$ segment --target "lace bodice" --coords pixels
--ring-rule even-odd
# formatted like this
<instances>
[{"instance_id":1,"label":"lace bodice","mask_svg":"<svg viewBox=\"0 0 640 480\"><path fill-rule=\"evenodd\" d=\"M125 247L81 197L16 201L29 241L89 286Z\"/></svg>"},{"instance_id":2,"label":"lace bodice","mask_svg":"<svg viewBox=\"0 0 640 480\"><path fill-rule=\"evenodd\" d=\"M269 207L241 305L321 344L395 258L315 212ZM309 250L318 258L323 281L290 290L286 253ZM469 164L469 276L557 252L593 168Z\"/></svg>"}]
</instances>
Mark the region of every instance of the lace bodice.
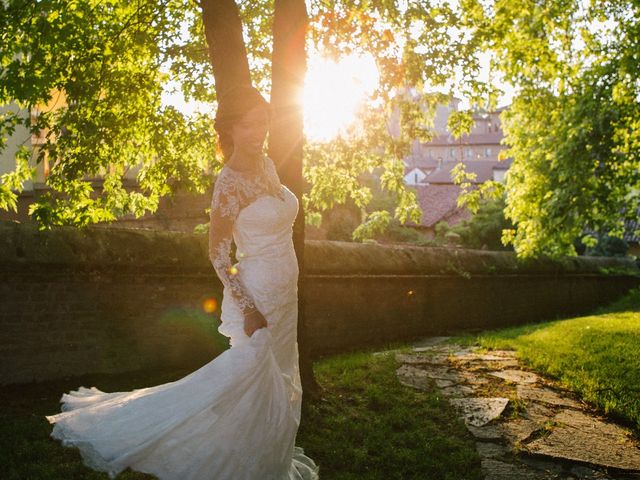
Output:
<instances>
[{"instance_id":1,"label":"lace bodice","mask_svg":"<svg viewBox=\"0 0 640 480\"><path fill-rule=\"evenodd\" d=\"M261 165L257 172L246 172L234 170L227 165L223 167L216 180L212 196L210 219L209 244L209 258L218 276L233 297L244 315L256 310L255 302L243 284L238 273L238 269L231 262L231 244L233 240L233 229L235 221L242 210L260 198L266 196L272 196L284 200L284 192L272 160L264 155L261 160Z\"/></svg>"}]
</instances>

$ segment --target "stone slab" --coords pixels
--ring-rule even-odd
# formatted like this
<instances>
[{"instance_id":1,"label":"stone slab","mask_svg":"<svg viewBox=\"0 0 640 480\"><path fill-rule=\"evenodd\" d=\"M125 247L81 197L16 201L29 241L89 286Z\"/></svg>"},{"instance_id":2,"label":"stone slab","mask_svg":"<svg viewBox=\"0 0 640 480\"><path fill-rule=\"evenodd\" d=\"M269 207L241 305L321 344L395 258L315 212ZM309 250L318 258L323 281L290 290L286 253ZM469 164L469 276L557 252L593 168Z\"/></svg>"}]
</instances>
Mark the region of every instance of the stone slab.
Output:
<instances>
[{"instance_id":1,"label":"stone slab","mask_svg":"<svg viewBox=\"0 0 640 480\"><path fill-rule=\"evenodd\" d=\"M489 383L488 379L477 373L472 372L468 370L464 370L459 373L460 377L466 382L472 385L480 385Z\"/></svg>"},{"instance_id":2,"label":"stone slab","mask_svg":"<svg viewBox=\"0 0 640 480\"><path fill-rule=\"evenodd\" d=\"M520 399L527 401L531 401L542 402L551 405L568 407L576 409L580 409L582 405L570 398L561 396L560 394L548 388L544 387L528 385L517 385L517 394Z\"/></svg>"},{"instance_id":3,"label":"stone slab","mask_svg":"<svg viewBox=\"0 0 640 480\"><path fill-rule=\"evenodd\" d=\"M475 438L479 440L492 441L500 441L504 438L502 432L497 425L486 425L479 427L473 425L465 424L468 430Z\"/></svg>"},{"instance_id":4,"label":"stone slab","mask_svg":"<svg viewBox=\"0 0 640 480\"><path fill-rule=\"evenodd\" d=\"M394 355L397 362L402 363L414 365L427 364L443 365L447 363L447 356L440 354L431 354L433 355L416 353L417 354L408 354L398 353Z\"/></svg>"},{"instance_id":5,"label":"stone slab","mask_svg":"<svg viewBox=\"0 0 640 480\"><path fill-rule=\"evenodd\" d=\"M485 480L553 480L560 479L564 480L568 477L556 473L540 471L526 465L514 464L490 458L482 459L481 466Z\"/></svg>"},{"instance_id":6,"label":"stone slab","mask_svg":"<svg viewBox=\"0 0 640 480\"><path fill-rule=\"evenodd\" d=\"M511 362L514 360L513 358L494 355L492 354L484 354L470 353L464 355L456 356L456 359L460 361L479 362Z\"/></svg>"},{"instance_id":7,"label":"stone slab","mask_svg":"<svg viewBox=\"0 0 640 480\"><path fill-rule=\"evenodd\" d=\"M422 372L421 375L434 379L448 380L457 383L462 380L458 372L443 366L425 366L422 368L417 368L413 367L412 371L420 370Z\"/></svg>"},{"instance_id":8,"label":"stone slab","mask_svg":"<svg viewBox=\"0 0 640 480\"><path fill-rule=\"evenodd\" d=\"M450 398L459 397L467 397L475 393L475 389L469 386L465 385L454 385L441 389L441 394L446 397L452 397Z\"/></svg>"},{"instance_id":9,"label":"stone slab","mask_svg":"<svg viewBox=\"0 0 640 480\"><path fill-rule=\"evenodd\" d=\"M509 401L507 398L497 397L475 397L471 398L452 398L448 401L462 412L462 417L465 423L478 427L485 425L494 419L499 417L506 407Z\"/></svg>"},{"instance_id":10,"label":"stone slab","mask_svg":"<svg viewBox=\"0 0 640 480\"><path fill-rule=\"evenodd\" d=\"M579 411L569 410L563 410L554 417L556 424L552 429L550 434L539 438L527 444L526 448L530 453L545 456L556 459L564 459L584 463L634 472L640 472L640 443L632 438L629 431L615 424L606 422Z\"/></svg>"},{"instance_id":11,"label":"stone slab","mask_svg":"<svg viewBox=\"0 0 640 480\"><path fill-rule=\"evenodd\" d=\"M549 407L544 404L535 402L528 402L526 408L525 412L523 414L524 417L537 422L537 423L542 424L552 420L556 413L554 409Z\"/></svg>"},{"instance_id":12,"label":"stone slab","mask_svg":"<svg viewBox=\"0 0 640 480\"><path fill-rule=\"evenodd\" d=\"M543 424L529 419L518 417L520 418L511 419L500 424L500 428L502 431L504 436L513 444L522 442L529 438L533 433L543 428Z\"/></svg>"},{"instance_id":13,"label":"stone slab","mask_svg":"<svg viewBox=\"0 0 640 480\"><path fill-rule=\"evenodd\" d=\"M505 380L513 383L522 384L533 384L538 382L541 380L539 376L533 372L529 372L521 370L513 369L507 369L498 371L488 372L488 374Z\"/></svg>"},{"instance_id":14,"label":"stone slab","mask_svg":"<svg viewBox=\"0 0 640 480\"><path fill-rule=\"evenodd\" d=\"M456 383L450 380L436 379L435 378L435 383L438 388L443 388L450 387L454 385L456 385Z\"/></svg>"},{"instance_id":15,"label":"stone slab","mask_svg":"<svg viewBox=\"0 0 640 480\"><path fill-rule=\"evenodd\" d=\"M477 441L476 444L476 449L481 458L493 458L495 459L504 457L506 454L510 453L510 449L504 445L495 442Z\"/></svg>"}]
</instances>

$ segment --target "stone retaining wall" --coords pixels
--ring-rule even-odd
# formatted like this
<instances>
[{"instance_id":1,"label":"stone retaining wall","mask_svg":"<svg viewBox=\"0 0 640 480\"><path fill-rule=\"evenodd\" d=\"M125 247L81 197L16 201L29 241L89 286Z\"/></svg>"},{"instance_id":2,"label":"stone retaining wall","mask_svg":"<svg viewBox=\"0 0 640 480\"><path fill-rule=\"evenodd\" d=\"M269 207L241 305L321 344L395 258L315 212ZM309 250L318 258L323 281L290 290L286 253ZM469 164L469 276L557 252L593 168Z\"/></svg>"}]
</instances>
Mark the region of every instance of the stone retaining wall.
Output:
<instances>
[{"instance_id":1,"label":"stone retaining wall","mask_svg":"<svg viewBox=\"0 0 640 480\"><path fill-rule=\"evenodd\" d=\"M81 231L65 226L41 232L32 225L0 222L0 384L28 382L96 372L121 372L145 369L203 365L229 345L216 331L222 289L208 260L206 235L93 227ZM304 294L308 345L314 356L454 330L510 325L583 313L617 298L640 283L637 266L631 259L591 258L570 258L564 264L543 260L522 264L510 253L438 248L385 246L309 240L305 249L306 280ZM627 273L602 273L602 269L627 269Z\"/></svg>"}]
</instances>

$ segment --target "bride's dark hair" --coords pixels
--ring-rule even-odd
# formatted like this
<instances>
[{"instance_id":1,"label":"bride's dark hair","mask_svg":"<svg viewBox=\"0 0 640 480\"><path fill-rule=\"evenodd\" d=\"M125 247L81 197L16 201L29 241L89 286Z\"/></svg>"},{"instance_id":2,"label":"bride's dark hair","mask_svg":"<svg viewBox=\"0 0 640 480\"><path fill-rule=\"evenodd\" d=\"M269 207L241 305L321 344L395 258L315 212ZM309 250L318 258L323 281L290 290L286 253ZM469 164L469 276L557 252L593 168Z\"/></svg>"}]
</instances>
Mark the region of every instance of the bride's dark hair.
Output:
<instances>
[{"instance_id":1,"label":"bride's dark hair","mask_svg":"<svg viewBox=\"0 0 640 480\"><path fill-rule=\"evenodd\" d=\"M271 109L270 105L257 89L249 85L232 88L219 98L219 105L216 114L214 127L219 136L219 146L226 162L231 156L234 149L233 139L231 134L233 125L241 119L243 115L255 107L260 106L265 108L271 119Z\"/></svg>"}]
</instances>

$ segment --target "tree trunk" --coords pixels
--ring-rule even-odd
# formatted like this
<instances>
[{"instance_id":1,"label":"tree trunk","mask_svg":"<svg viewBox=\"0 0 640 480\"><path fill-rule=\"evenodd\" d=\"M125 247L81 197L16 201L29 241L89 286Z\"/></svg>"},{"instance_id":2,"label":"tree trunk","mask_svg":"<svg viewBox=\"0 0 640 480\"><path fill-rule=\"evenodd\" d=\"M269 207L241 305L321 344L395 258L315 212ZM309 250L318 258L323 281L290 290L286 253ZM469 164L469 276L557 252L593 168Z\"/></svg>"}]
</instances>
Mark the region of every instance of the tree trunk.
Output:
<instances>
[{"instance_id":1,"label":"tree trunk","mask_svg":"<svg viewBox=\"0 0 640 480\"><path fill-rule=\"evenodd\" d=\"M246 49L242 33L242 26L237 5L234 0L201 0L201 6L203 14L203 23L215 80L216 95L219 99L233 87L240 85L251 85L251 80Z\"/></svg>"},{"instance_id":2,"label":"tree trunk","mask_svg":"<svg viewBox=\"0 0 640 480\"><path fill-rule=\"evenodd\" d=\"M271 103L274 113L269 135L269 155L276 163L281 180L300 200L300 211L293 228L293 241L299 263L300 277L298 288L299 298L298 339L302 388L307 395L315 396L320 392L313 373L310 353L306 343L304 315L304 213L301 199L303 188L302 165L303 127L302 106L300 93L303 86L306 67L305 37L308 20L304 0L275 0L275 12L273 32L272 80ZM246 49L242 35L242 26L237 5L234 0L202 0L203 22L215 79L216 93L219 99L234 86L239 84L252 85Z\"/></svg>"},{"instance_id":3,"label":"tree trunk","mask_svg":"<svg viewBox=\"0 0 640 480\"><path fill-rule=\"evenodd\" d=\"M306 54L305 43L308 18L304 0L275 0L275 11L273 29L272 86L270 101L274 113L269 134L269 155L276 163L281 180L299 199L299 212L293 227L293 239L300 270L298 289L299 306L298 329L298 341L300 357L300 367L303 392L313 397L319 393L319 387L314 377L310 352L307 342L304 301L304 224L304 211L302 203L303 183L302 169L303 149L303 124L302 91L306 69Z\"/></svg>"}]
</instances>

